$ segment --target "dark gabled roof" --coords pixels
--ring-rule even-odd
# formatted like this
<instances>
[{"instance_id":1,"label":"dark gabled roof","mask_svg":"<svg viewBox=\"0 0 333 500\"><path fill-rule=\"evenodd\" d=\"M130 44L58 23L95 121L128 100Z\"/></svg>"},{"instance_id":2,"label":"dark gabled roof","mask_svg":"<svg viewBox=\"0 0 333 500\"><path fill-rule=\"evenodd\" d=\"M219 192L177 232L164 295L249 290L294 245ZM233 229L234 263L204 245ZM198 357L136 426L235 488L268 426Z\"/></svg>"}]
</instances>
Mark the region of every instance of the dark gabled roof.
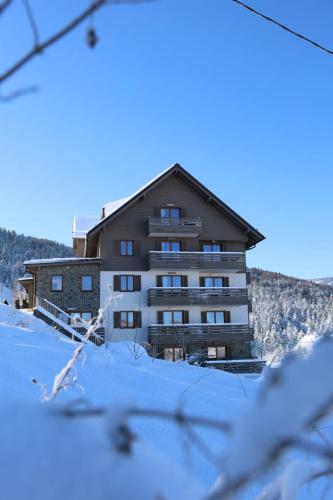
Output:
<instances>
[{"instance_id":1,"label":"dark gabled roof","mask_svg":"<svg viewBox=\"0 0 333 500\"><path fill-rule=\"evenodd\" d=\"M172 175L178 175L184 178L190 185L204 196L205 196L208 202L213 202L239 226L248 234L249 247L261 241L265 238L260 232L234 211L194 177L178 163L176 163L164 171L131 196L123 199L123 203L118 204L117 208L110 213L109 215L102 219L93 227L87 232L87 244L90 237L92 237L98 233L102 228L135 203L143 196L147 194L152 189Z\"/></svg>"}]
</instances>

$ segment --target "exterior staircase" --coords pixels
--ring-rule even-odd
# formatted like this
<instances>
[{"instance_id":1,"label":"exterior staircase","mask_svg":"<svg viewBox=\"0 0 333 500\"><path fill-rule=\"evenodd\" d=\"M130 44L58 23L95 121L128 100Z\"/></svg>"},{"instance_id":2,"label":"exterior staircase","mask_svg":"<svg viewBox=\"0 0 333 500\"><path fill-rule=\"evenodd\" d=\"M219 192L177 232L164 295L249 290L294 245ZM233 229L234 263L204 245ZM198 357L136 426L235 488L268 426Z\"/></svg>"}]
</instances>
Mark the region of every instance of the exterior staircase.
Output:
<instances>
[{"instance_id":1,"label":"exterior staircase","mask_svg":"<svg viewBox=\"0 0 333 500\"><path fill-rule=\"evenodd\" d=\"M33 314L40 319L74 341L79 342L83 341L90 325L90 324L78 318L73 319L70 315L46 299L42 299L40 304L33 310ZM102 345L104 342L104 328L102 327L97 329L90 335L89 340L98 346Z\"/></svg>"}]
</instances>

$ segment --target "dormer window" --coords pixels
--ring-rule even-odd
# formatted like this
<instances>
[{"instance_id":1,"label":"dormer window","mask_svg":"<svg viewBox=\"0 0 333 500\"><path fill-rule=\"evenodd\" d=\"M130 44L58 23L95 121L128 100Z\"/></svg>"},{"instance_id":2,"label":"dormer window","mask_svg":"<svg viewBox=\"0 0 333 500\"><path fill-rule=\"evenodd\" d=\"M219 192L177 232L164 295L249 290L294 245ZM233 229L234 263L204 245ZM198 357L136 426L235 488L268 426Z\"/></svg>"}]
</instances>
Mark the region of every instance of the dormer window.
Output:
<instances>
[{"instance_id":1,"label":"dormer window","mask_svg":"<svg viewBox=\"0 0 333 500\"><path fill-rule=\"evenodd\" d=\"M160 217L162 218L175 219L179 219L181 214L181 212L180 208L176 207L164 207L160 209Z\"/></svg>"}]
</instances>

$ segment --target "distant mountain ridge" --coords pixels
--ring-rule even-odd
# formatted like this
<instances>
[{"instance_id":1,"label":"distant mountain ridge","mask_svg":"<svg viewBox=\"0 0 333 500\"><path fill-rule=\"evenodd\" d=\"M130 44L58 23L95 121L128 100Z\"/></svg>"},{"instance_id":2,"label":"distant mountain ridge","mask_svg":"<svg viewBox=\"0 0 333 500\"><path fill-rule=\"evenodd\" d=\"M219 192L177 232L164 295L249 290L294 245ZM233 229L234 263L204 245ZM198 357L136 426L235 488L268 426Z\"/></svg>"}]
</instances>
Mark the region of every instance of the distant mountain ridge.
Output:
<instances>
[{"instance_id":1,"label":"distant mountain ridge","mask_svg":"<svg viewBox=\"0 0 333 500\"><path fill-rule=\"evenodd\" d=\"M329 286L332 286L333 288L333 277L329 277L327 278L318 278L311 280L314 282L318 284Z\"/></svg>"},{"instance_id":2,"label":"distant mountain ridge","mask_svg":"<svg viewBox=\"0 0 333 500\"><path fill-rule=\"evenodd\" d=\"M0 283L9 288L14 288L16 284L17 278L24 274L24 269L23 262L30 259L37 258L68 257L73 255L71 248L63 244L51 240L38 238L21 234L0 227Z\"/></svg>"},{"instance_id":3,"label":"distant mountain ridge","mask_svg":"<svg viewBox=\"0 0 333 500\"><path fill-rule=\"evenodd\" d=\"M315 338L317 334L333 329L333 287L330 283L333 278L327 278L315 280L304 280L264 270L253 268L251 272L251 280L250 291L252 296L253 308L251 315L251 321L255 331L254 353L260 357L271 358L281 357L285 352L295 349L304 338ZM24 268L22 264L24 260L41 258L68 257L72 256L72 249L67 246L50 240L21 235L15 232L0 228L0 287L0 299L4 300L17 285L17 278L24 274Z\"/></svg>"},{"instance_id":4,"label":"distant mountain ridge","mask_svg":"<svg viewBox=\"0 0 333 500\"><path fill-rule=\"evenodd\" d=\"M305 280L292 277L259 269L251 269L251 289L253 304L253 311L251 318L255 333L255 351L258 356L268 358L280 358L287 352L296 348L305 337L310 337L314 339L319 335L329 331L333 332L333 287L326 284L318 284L310 280Z\"/></svg>"}]
</instances>

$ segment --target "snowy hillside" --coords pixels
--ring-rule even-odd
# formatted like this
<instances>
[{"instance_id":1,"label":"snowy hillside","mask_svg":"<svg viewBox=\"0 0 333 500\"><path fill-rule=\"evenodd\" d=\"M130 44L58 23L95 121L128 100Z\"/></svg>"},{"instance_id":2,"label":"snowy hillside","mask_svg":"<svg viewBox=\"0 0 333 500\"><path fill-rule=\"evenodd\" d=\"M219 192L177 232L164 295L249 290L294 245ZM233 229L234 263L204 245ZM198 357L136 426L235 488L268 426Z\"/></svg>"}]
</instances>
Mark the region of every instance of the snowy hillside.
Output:
<instances>
[{"instance_id":1,"label":"snowy hillside","mask_svg":"<svg viewBox=\"0 0 333 500\"><path fill-rule=\"evenodd\" d=\"M22 264L24 260L36 258L67 257L72 256L72 249L64 245L54 241L22 235L15 232L0 228L0 283L9 288L15 287L17 278L23 275L24 269Z\"/></svg>"},{"instance_id":2,"label":"snowy hillside","mask_svg":"<svg viewBox=\"0 0 333 500\"><path fill-rule=\"evenodd\" d=\"M86 400L88 405L107 408L121 418L122 406L128 406L173 411L179 408L193 414L217 419L231 417L236 408L254 392L256 384L248 377L241 382L235 376L212 370L148 358L143 350L128 343L116 344L107 349L88 344L85 348L85 357L78 363L75 375L78 383L61 392L52 404L40 402L41 394L39 386L31 382L34 377L49 394L55 376L67 362L73 351L75 344L31 315L0 304L0 400L7 405L0 404L0 466L2 491L11 491L11 496L2 497L22 500L77 499L135 499L138 484L146 483L147 498L162 498L197 499L217 478L216 469L195 445L191 436L183 433L171 422L160 422L157 418L133 419L133 428L140 437L131 457L113 452L110 434L113 420L97 418L69 421L55 413L73 401ZM213 453L221 452L223 442L217 443L220 433L204 430L202 435ZM52 432L59 433L59 440L52 441ZM15 480L19 469L20 481ZM12 451L13 441L16 449Z\"/></svg>"},{"instance_id":3,"label":"snowy hillside","mask_svg":"<svg viewBox=\"0 0 333 500\"><path fill-rule=\"evenodd\" d=\"M320 343L309 360L289 362L265 377L237 376L215 370L148 358L140 347L125 342L99 348L91 344L85 346L84 353L66 379L54 401L49 400L52 385L73 355L76 345L31 315L0 304L0 465L1 497L7 500L129 500L135 498L142 500L230 499L253 500L264 487L263 500L279 498L278 492L284 492L284 498L293 499L292 491L302 490L301 499L319 498L327 482L318 482L309 489L302 486L314 472L320 477L326 466L326 459L312 460L308 436L303 436L308 446L295 454L285 453L273 473L264 474L270 461L274 462L304 428L312 416L324 411L327 391L331 391L333 342ZM325 451L330 438L328 422L317 430L325 439ZM311 441L318 452L321 442L311 430ZM286 376L281 379L280 372L283 368ZM303 383L306 391L299 390Z\"/></svg>"},{"instance_id":4,"label":"snowy hillside","mask_svg":"<svg viewBox=\"0 0 333 500\"><path fill-rule=\"evenodd\" d=\"M330 278L321 278L311 280L318 284L324 285L331 286L333 287L333 277L328 277Z\"/></svg>"},{"instance_id":5,"label":"snowy hillside","mask_svg":"<svg viewBox=\"0 0 333 500\"><path fill-rule=\"evenodd\" d=\"M251 320L255 330L255 353L267 359L280 359L286 353L299 346L315 339L318 332L324 332L333 328L333 288L326 285L319 285L312 282L258 269L251 269L251 291L253 302L253 312L251 316Z\"/></svg>"}]
</instances>

